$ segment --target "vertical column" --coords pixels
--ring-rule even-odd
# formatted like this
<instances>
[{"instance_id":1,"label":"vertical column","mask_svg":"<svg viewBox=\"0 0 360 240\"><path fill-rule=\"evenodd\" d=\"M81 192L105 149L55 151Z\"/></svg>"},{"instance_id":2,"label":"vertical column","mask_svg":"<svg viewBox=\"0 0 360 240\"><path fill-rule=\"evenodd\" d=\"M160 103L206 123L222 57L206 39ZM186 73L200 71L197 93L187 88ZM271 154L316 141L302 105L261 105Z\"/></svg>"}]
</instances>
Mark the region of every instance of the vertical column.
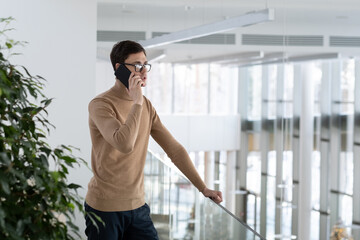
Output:
<instances>
[{"instance_id":1,"label":"vertical column","mask_svg":"<svg viewBox=\"0 0 360 240\"><path fill-rule=\"evenodd\" d=\"M310 239L311 227L311 212L312 208L311 203L311 192L312 188L311 183L311 167L313 147L313 140L314 132L313 125L314 119L313 115L314 101L313 81L312 77L314 72L313 67L313 63L303 63L302 68L301 95L302 99L300 125L300 153L299 176L299 202L298 206L299 210L299 228L298 239Z\"/></svg>"},{"instance_id":2,"label":"vertical column","mask_svg":"<svg viewBox=\"0 0 360 240\"><path fill-rule=\"evenodd\" d=\"M340 167L339 163L341 150L341 121L340 117L341 89L341 61L332 61L331 64L331 99L332 107L331 105L330 130L330 167L331 165L330 172L331 177L330 180L330 187L331 191L339 192L339 171ZM335 193L331 195L330 204L330 228L338 221L340 215L339 210L339 195Z\"/></svg>"},{"instance_id":3,"label":"vertical column","mask_svg":"<svg viewBox=\"0 0 360 240\"><path fill-rule=\"evenodd\" d=\"M241 143L240 150L240 176L239 174L240 182L240 187L246 190L246 176L247 166L248 144L248 137L247 128L248 114L247 110L248 106L248 80L249 82L248 69L246 68L240 68L239 71L239 103L239 107L238 111L241 117L241 138L240 145Z\"/></svg>"},{"instance_id":4,"label":"vertical column","mask_svg":"<svg viewBox=\"0 0 360 240\"><path fill-rule=\"evenodd\" d=\"M276 82L277 94L276 116L275 137L276 161L276 203L275 220L276 218L275 227L275 234L281 234L281 220L282 210L280 207L280 202L282 195L282 189L277 186L283 184L283 173L282 175L283 167L283 161L284 139L284 80L284 63L278 66L277 84Z\"/></svg>"},{"instance_id":5,"label":"vertical column","mask_svg":"<svg viewBox=\"0 0 360 240\"><path fill-rule=\"evenodd\" d=\"M360 190L359 192L360 186L360 147L360 95L359 97L360 91L360 62L358 59L355 63L355 107L354 116L355 114L354 121L354 146L353 150L354 162L354 172L353 177L354 175L353 186L353 224L359 226L360 224ZM354 239L360 239L360 235L359 231L355 232L355 230L353 234Z\"/></svg>"},{"instance_id":6,"label":"vertical column","mask_svg":"<svg viewBox=\"0 0 360 240\"><path fill-rule=\"evenodd\" d=\"M214 163L215 165L214 170L215 168L214 173L214 180L215 178L214 182L215 186L214 189L216 190L220 190L219 186L220 182L220 152L218 151L216 151L214 155Z\"/></svg>"},{"instance_id":7,"label":"vertical column","mask_svg":"<svg viewBox=\"0 0 360 240\"><path fill-rule=\"evenodd\" d=\"M249 79L248 74L248 68L239 68L239 75L238 94L239 98L238 111L241 117L241 131L240 150L238 154L237 164L238 168L237 175L237 190L245 190L247 186L246 182L247 170L248 143L247 123L248 117L247 106L248 108L248 83ZM236 211L237 215L241 213L242 220L246 220L246 200L243 195L236 195Z\"/></svg>"},{"instance_id":8,"label":"vertical column","mask_svg":"<svg viewBox=\"0 0 360 240\"><path fill-rule=\"evenodd\" d=\"M320 136L321 137L320 144L321 163L320 168L320 226L319 230L320 235L320 239L329 239L329 199L330 189L329 185L330 153L330 127L331 105L331 77L330 66L331 66L329 62L324 62L322 68L322 74L320 98L321 119Z\"/></svg>"},{"instance_id":9,"label":"vertical column","mask_svg":"<svg viewBox=\"0 0 360 240\"><path fill-rule=\"evenodd\" d=\"M269 98L268 75L268 65L264 65L262 68L262 90L261 127L260 139L261 161L261 196L260 219L260 233L262 236L266 236L267 218L267 204L268 166L268 154L270 149L269 138L270 134L268 124L269 126L268 112Z\"/></svg>"},{"instance_id":10,"label":"vertical column","mask_svg":"<svg viewBox=\"0 0 360 240\"><path fill-rule=\"evenodd\" d=\"M211 79L211 75L210 64L209 62L207 66L208 66L208 98L207 113L210 114L211 112L211 81L212 83Z\"/></svg>"},{"instance_id":11,"label":"vertical column","mask_svg":"<svg viewBox=\"0 0 360 240\"><path fill-rule=\"evenodd\" d=\"M172 63L171 65L172 69L172 84L171 101L171 114L174 114L175 112L175 64Z\"/></svg>"},{"instance_id":12,"label":"vertical column","mask_svg":"<svg viewBox=\"0 0 360 240\"><path fill-rule=\"evenodd\" d=\"M214 189L214 180L215 166L215 162L211 152L205 152L204 157L204 162L205 167L204 172L205 170L204 177L204 181L206 185L209 189Z\"/></svg>"},{"instance_id":13,"label":"vertical column","mask_svg":"<svg viewBox=\"0 0 360 240\"><path fill-rule=\"evenodd\" d=\"M235 200L234 202L235 194L235 175L236 167L235 169L236 159L236 151L229 151L227 152L226 173L226 178L225 199L225 205L230 212L234 213L235 211Z\"/></svg>"},{"instance_id":14,"label":"vertical column","mask_svg":"<svg viewBox=\"0 0 360 240\"><path fill-rule=\"evenodd\" d=\"M301 64L294 64L294 97L293 101L294 105L293 114L293 150L293 185L294 185L292 197L293 201L293 205L298 207L299 201L299 162L300 148L299 150L300 140L299 138L300 134L300 126L301 104ZM298 236L298 208L296 207L292 209L292 235Z\"/></svg>"}]
</instances>

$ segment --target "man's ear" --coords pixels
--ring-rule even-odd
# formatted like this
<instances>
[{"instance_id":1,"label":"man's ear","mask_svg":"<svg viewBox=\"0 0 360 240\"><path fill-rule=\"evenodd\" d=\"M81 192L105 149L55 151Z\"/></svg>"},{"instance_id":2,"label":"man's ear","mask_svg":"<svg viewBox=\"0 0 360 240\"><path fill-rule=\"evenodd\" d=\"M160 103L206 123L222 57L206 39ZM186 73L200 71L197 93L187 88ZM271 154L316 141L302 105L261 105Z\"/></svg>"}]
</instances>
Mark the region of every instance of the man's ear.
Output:
<instances>
[{"instance_id":1,"label":"man's ear","mask_svg":"<svg viewBox=\"0 0 360 240\"><path fill-rule=\"evenodd\" d=\"M120 63L116 63L115 66L115 70L117 70L120 65Z\"/></svg>"}]
</instances>

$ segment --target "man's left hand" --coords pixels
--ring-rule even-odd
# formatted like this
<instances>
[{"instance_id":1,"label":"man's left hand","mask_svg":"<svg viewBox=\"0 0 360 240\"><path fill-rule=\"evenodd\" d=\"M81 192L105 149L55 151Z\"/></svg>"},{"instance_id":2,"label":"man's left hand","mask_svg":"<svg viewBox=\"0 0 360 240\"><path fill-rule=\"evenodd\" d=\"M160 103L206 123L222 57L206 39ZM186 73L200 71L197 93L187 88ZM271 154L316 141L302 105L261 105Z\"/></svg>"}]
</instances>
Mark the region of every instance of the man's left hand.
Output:
<instances>
[{"instance_id":1,"label":"man's left hand","mask_svg":"<svg viewBox=\"0 0 360 240\"><path fill-rule=\"evenodd\" d=\"M215 202L217 203L221 203L223 201L222 196L222 192L219 191L211 190L205 187L203 191L202 192L205 197L209 197L211 199Z\"/></svg>"}]
</instances>

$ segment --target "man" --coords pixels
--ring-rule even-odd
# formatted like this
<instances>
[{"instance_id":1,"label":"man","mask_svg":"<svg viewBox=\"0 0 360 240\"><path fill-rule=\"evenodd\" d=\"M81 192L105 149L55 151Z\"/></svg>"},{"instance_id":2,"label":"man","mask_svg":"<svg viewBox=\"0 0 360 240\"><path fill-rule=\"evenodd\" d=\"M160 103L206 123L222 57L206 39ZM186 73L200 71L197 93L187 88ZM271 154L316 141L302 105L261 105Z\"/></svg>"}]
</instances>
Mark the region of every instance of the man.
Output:
<instances>
[{"instance_id":1,"label":"man","mask_svg":"<svg viewBox=\"0 0 360 240\"><path fill-rule=\"evenodd\" d=\"M102 218L105 226L99 223L99 232L87 215L85 232L89 239L114 240L120 239L143 240L158 239L157 233L150 218L150 210L144 199L144 176L143 172L150 134L164 150L177 167L183 172L205 197L209 197L218 203L222 201L222 196L221 192L208 189L200 177L183 146L179 144L162 124L154 108L148 99L142 95L142 87L147 85L147 73L151 67L147 62L146 53L141 45L132 41L123 41L114 45L110 55L111 61L115 71L121 64L127 67L131 72L128 82L128 88L117 78L114 87L94 98L89 105L89 124L92 143L92 154L91 163L94 176L89 182L85 205L85 211L95 213Z\"/></svg>"}]
</instances>

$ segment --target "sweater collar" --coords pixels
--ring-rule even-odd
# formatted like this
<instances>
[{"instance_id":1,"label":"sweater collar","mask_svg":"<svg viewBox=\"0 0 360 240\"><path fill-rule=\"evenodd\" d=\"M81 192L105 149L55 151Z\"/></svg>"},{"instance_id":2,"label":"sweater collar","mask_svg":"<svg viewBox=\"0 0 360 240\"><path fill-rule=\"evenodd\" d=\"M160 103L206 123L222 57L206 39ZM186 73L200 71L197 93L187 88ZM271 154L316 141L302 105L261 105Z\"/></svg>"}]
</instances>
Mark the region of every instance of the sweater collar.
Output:
<instances>
[{"instance_id":1,"label":"sweater collar","mask_svg":"<svg viewBox=\"0 0 360 240\"><path fill-rule=\"evenodd\" d=\"M121 83L121 81L116 79L114 86L111 89L112 92L118 97L125 100L132 101L132 100L129 95L127 89L123 83Z\"/></svg>"}]
</instances>

